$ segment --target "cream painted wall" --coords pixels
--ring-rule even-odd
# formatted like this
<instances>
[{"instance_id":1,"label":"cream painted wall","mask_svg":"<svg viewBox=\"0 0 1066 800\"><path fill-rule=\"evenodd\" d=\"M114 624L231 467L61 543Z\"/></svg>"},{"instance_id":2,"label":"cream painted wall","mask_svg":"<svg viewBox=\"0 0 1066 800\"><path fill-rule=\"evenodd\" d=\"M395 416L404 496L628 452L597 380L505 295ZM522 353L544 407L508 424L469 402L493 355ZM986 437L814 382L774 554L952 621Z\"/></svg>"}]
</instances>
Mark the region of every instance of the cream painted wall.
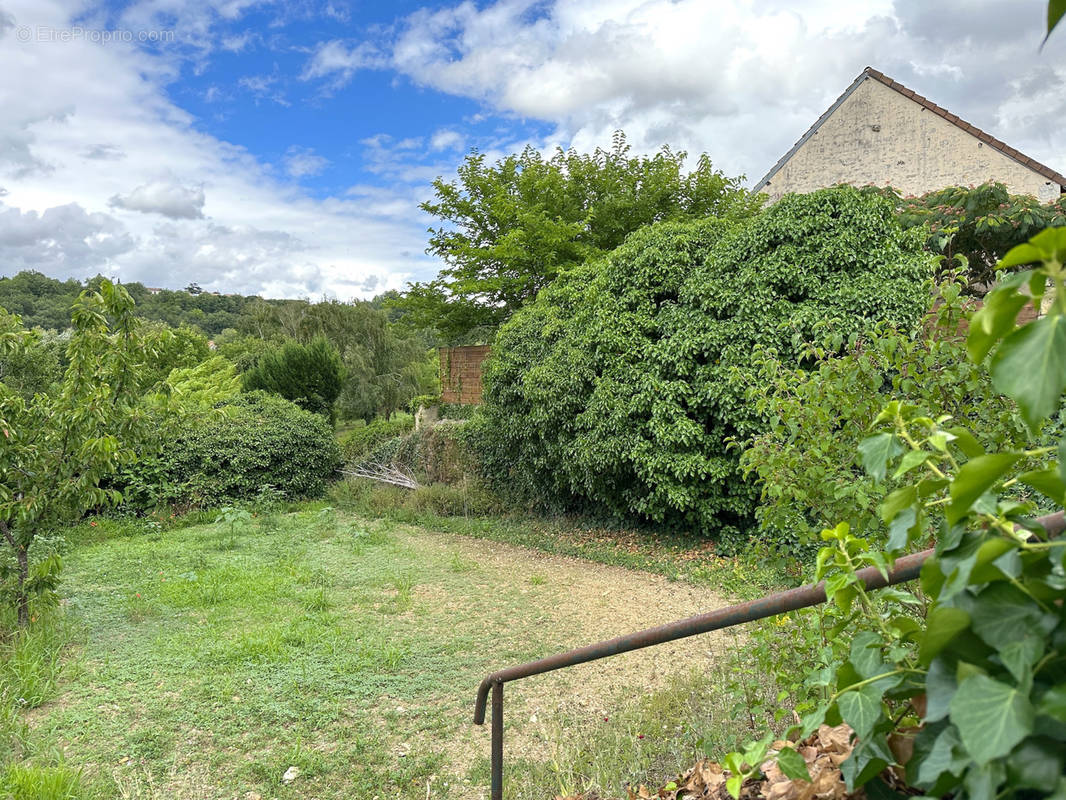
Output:
<instances>
[{"instance_id":1,"label":"cream painted wall","mask_svg":"<svg viewBox=\"0 0 1066 800\"><path fill-rule=\"evenodd\" d=\"M890 185L909 196L956 185L977 185L993 179L1006 184L1010 193L1034 195L1044 203L1059 198L1061 187L873 78L866 78L770 180L764 190L774 201L787 192L806 192L840 183Z\"/></svg>"}]
</instances>

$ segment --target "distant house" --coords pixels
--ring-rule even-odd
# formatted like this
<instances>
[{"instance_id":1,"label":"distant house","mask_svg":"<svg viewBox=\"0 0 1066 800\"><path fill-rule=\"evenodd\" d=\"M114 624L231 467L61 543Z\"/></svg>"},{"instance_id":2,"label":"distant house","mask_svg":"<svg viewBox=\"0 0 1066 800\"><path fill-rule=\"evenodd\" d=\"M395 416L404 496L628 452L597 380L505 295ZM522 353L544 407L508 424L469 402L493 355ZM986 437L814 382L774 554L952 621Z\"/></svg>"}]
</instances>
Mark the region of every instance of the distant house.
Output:
<instances>
[{"instance_id":1,"label":"distant house","mask_svg":"<svg viewBox=\"0 0 1066 800\"><path fill-rule=\"evenodd\" d=\"M1011 193L1033 195L1043 202L1055 201L1066 187L1066 176L1032 159L874 69L867 67L838 99L756 185L756 190L766 192L773 201L790 192L806 192L838 184L892 186L906 195L917 195L951 186L976 185L990 181L1003 182Z\"/></svg>"},{"instance_id":2,"label":"distant house","mask_svg":"<svg viewBox=\"0 0 1066 800\"><path fill-rule=\"evenodd\" d=\"M156 295L160 293L164 289L156 287L145 287L145 289L148 293L152 295Z\"/></svg>"}]
</instances>

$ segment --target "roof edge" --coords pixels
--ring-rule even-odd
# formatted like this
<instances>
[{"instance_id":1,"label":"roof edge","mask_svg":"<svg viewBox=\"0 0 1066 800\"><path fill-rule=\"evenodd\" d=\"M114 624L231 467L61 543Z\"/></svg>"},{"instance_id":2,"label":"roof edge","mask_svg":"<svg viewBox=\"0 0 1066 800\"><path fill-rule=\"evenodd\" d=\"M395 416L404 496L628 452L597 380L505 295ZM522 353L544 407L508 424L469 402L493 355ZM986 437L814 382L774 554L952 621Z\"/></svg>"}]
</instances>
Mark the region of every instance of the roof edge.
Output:
<instances>
[{"instance_id":1,"label":"roof edge","mask_svg":"<svg viewBox=\"0 0 1066 800\"><path fill-rule=\"evenodd\" d=\"M818 130L822 125L865 80L872 79L897 92L952 124L1021 165L1059 185L1061 191L1066 192L1066 176L1031 158L959 117L868 65L852 83L806 132L774 165L754 186L754 192L761 191L789 160Z\"/></svg>"},{"instance_id":2,"label":"roof edge","mask_svg":"<svg viewBox=\"0 0 1066 800\"><path fill-rule=\"evenodd\" d=\"M851 84L815 122L803 135L773 166L754 187L755 192L760 191L785 164L818 130L822 125L865 80L870 77L871 68L867 66Z\"/></svg>"}]
</instances>

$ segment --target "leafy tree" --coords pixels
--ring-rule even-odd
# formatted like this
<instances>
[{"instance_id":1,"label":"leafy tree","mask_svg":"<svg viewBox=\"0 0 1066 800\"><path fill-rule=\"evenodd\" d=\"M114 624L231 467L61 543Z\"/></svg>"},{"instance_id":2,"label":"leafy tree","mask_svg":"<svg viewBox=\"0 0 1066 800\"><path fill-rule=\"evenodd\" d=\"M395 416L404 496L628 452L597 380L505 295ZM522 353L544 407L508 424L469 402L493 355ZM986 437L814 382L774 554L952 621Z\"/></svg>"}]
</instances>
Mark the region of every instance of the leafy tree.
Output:
<instances>
[{"instance_id":1,"label":"leafy tree","mask_svg":"<svg viewBox=\"0 0 1066 800\"><path fill-rule=\"evenodd\" d=\"M132 299L123 288L101 280L98 291L84 291L74 308L67 356L70 361L56 391L27 398L0 383L0 532L8 560L2 567L5 581L11 582L19 625L28 625L31 597L47 600L56 581L58 556L33 562L34 545L48 530L77 518L90 509L116 501L119 494L99 488L100 481L121 464L133 459L133 446L143 433L138 370L146 358ZM0 351L5 357L23 350L33 341L15 316L0 311Z\"/></svg>"},{"instance_id":2,"label":"leafy tree","mask_svg":"<svg viewBox=\"0 0 1066 800\"><path fill-rule=\"evenodd\" d=\"M28 401L38 392L49 392L62 376L65 364L65 353L70 335L35 328L25 342L25 346L0 357L0 380L10 388L19 393Z\"/></svg>"},{"instance_id":3,"label":"leafy tree","mask_svg":"<svg viewBox=\"0 0 1066 800\"><path fill-rule=\"evenodd\" d=\"M250 334L243 334L232 328L226 328L215 339L215 352L233 363L238 373L243 373L253 368L261 357L285 341L282 337L273 337L266 339Z\"/></svg>"},{"instance_id":4,"label":"leafy tree","mask_svg":"<svg viewBox=\"0 0 1066 800\"><path fill-rule=\"evenodd\" d=\"M242 383L245 391L263 390L280 396L311 412L318 413L332 419L334 404L342 388L344 369L338 353L325 337L317 336L305 345L298 342L290 341L260 358L256 366L242 375Z\"/></svg>"},{"instance_id":5,"label":"leafy tree","mask_svg":"<svg viewBox=\"0 0 1066 800\"><path fill-rule=\"evenodd\" d=\"M655 222L706 217L745 218L757 211L762 199L740 188L740 179L727 178L702 155L692 172L685 173L686 154L664 148L652 158L633 156L623 134L618 132L610 150L597 149L592 155L558 149L549 159L530 148L489 165L484 154L472 152L458 169L458 181L434 181L435 199L422 204L422 209L442 221L442 226L432 229L428 252L440 257L447 264L434 281L411 285L402 304L416 324L436 328L448 342L484 338L560 274L619 246L632 231Z\"/></svg>"},{"instance_id":6,"label":"leafy tree","mask_svg":"<svg viewBox=\"0 0 1066 800\"><path fill-rule=\"evenodd\" d=\"M830 319L841 343L885 320L906 328L919 321L930 300L926 283L932 272L932 258L922 251L919 234L902 232L889 200L867 196L849 187L788 196L757 218L733 229L719 220L661 224L637 232L607 258L566 274L501 328L487 369L485 403L474 424L486 469L499 487L522 490L535 501L571 504L583 501L619 514L692 525L727 538L750 524L758 489L741 474L733 441L755 435L766 422L747 400L752 351L760 345L790 363L804 357L804 346Z\"/></svg>"},{"instance_id":7,"label":"leafy tree","mask_svg":"<svg viewBox=\"0 0 1066 800\"><path fill-rule=\"evenodd\" d=\"M934 403L921 408L896 398L885 406L856 452L872 480L894 487L878 509L889 533L885 550L851 532L846 522L824 530L814 576L823 581L827 602L821 625L831 643L828 661L807 682L815 692L800 705L805 714L789 738L802 739L824 724L845 723L854 735L849 754L839 766L847 792L886 797L888 771L925 797L1013 798L1059 798L1066 795L1066 603L1064 573L1063 506L1066 501L1066 438L1045 446L986 449L970 427L957 424ZM972 363L986 366L994 387L1015 403L1034 438L1061 408L1066 381L1066 273L1066 229L1052 229L1011 250L1000 265L1005 269L1037 264L1001 280L969 325L967 348ZM899 589L871 593L859 570L883 576L899 558L930 545L921 568L921 597ZM725 759L732 772L728 789L737 798L744 778L755 776L774 734ZM810 778L803 757L781 750L777 766L792 778ZM1016 317L1027 304L1037 309L1050 290L1048 314L1020 326ZM906 736L908 748L893 747Z\"/></svg>"},{"instance_id":8,"label":"leafy tree","mask_svg":"<svg viewBox=\"0 0 1066 800\"><path fill-rule=\"evenodd\" d=\"M905 228L924 226L926 233L926 246L932 253L945 255L944 266L952 270L957 256L963 256L968 264L968 294L984 295L995 278L996 263L1012 248L1027 241L1037 233L1047 228L1066 225L1066 197L1044 205L1031 196L1009 194L1003 183L986 183L976 187L950 187L914 198L900 199L900 219Z\"/></svg>"},{"instance_id":9,"label":"leafy tree","mask_svg":"<svg viewBox=\"0 0 1066 800\"><path fill-rule=\"evenodd\" d=\"M757 515L760 543L793 556L810 550L800 547L818 541L819 531L845 520L853 533L883 541L886 531L877 510L887 489L866 475L859 464L857 449L885 405L895 397L911 405L939 409L960 424L972 425L983 446L1023 447L1030 437L1012 402L995 391L986 369L967 358L964 315L973 303L960 294L965 282L947 279L938 286L933 311L922 326L904 329L881 323L853 339L841 356L834 335L807 344L807 367L789 363L756 349L747 398L766 423L747 444L739 462L746 475L756 477L762 490Z\"/></svg>"},{"instance_id":10,"label":"leafy tree","mask_svg":"<svg viewBox=\"0 0 1066 800\"><path fill-rule=\"evenodd\" d=\"M165 380L173 370L193 367L207 360L211 353L206 336L198 329L186 324L173 329L163 323L150 323L144 327L143 335L146 346L146 362L141 373L141 385L145 390Z\"/></svg>"},{"instance_id":11,"label":"leafy tree","mask_svg":"<svg viewBox=\"0 0 1066 800\"><path fill-rule=\"evenodd\" d=\"M338 410L345 418L361 418L369 421L377 415L388 417L395 411L406 406L412 397L434 392L437 381L437 367L424 339L412 331L390 324L384 311L366 302L343 303L335 300L324 300L318 303L295 302L280 306L262 306L256 309L256 326L261 336L287 336L306 343L317 337L324 337L338 350L345 367L344 385L338 401Z\"/></svg>"}]
</instances>

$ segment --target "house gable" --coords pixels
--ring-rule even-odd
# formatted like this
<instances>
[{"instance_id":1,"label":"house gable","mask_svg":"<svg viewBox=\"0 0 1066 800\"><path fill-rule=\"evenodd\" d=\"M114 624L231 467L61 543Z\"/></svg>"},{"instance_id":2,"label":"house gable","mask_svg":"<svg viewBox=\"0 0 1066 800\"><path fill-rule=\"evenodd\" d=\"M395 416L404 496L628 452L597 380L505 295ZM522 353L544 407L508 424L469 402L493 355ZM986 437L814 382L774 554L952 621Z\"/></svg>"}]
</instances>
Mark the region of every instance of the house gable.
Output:
<instances>
[{"instance_id":1,"label":"house gable","mask_svg":"<svg viewBox=\"0 0 1066 800\"><path fill-rule=\"evenodd\" d=\"M954 185L974 185L993 180L1004 183L1012 193L1033 195L1045 203L1058 198L1066 183L1064 176L1030 158L873 69L867 68L755 187L775 200L787 192L806 192L841 183L857 185L890 185L909 196Z\"/></svg>"}]
</instances>

